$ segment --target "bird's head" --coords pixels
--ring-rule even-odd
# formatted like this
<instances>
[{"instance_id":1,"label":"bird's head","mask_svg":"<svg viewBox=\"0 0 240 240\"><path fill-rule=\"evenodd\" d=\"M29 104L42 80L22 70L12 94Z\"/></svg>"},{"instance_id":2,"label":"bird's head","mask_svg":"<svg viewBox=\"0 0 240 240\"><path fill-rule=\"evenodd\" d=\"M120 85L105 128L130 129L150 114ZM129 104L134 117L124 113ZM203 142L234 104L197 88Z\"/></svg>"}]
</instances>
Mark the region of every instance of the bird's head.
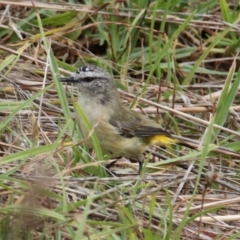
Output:
<instances>
[{"instance_id":1,"label":"bird's head","mask_svg":"<svg viewBox=\"0 0 240 240\"><path fill-rule=\"evenodd\" d=\"M87 66L82 66L79 68L77 70L74 74L68 77L61 78L60 81L63 82L67 82L76 84L78 87L80 92L85 93L92 94L90 95L110 93L108 92L110 91L114 91L116 88L115 82L113 78L108 72L101 68L97 66L93 65L85 65Z\"/></svg>"}]
</instances>

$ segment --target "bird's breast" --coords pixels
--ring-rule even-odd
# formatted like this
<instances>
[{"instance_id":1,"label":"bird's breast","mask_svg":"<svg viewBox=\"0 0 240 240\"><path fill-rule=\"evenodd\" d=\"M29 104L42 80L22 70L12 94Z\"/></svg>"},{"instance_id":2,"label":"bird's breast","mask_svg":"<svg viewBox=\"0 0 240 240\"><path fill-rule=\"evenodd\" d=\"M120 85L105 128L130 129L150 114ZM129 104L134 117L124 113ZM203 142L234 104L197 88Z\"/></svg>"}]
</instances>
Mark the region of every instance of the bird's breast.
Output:
<instances>
[{"instance_id":1,"label":"bird's breast","mask_svg":"<svg viewBox=\"0 0 240 240\"><path fill-rule=\"evenodd\" d=\"M81 96L78 101L79 104L84 113L88 120L91 124L93 126L101 121L108 122L110 118L112 113L112 109L106 106L101 104L100 100L94 97L92 98L86 98L85 96ZM81 116L76 116L76 119L82 132L85 137L88 135L88 131L87 131L84 123Z\"/></svg>"}]
</instances>

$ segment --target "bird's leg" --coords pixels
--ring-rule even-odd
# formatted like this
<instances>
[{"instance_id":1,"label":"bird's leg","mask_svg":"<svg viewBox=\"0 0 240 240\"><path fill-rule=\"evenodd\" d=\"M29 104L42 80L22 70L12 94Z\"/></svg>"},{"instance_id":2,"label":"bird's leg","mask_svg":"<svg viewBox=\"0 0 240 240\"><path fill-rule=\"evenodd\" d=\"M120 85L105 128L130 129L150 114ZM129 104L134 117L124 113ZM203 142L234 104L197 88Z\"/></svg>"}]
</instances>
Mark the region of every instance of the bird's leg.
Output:
<instances>
[{"instance_id":1,"label":"bird's leg","mask_svg":"<svg viewBox=\"0 0 240 240\"><path fill-rule=\"evenodd\" d=\"M144 160L144 155L142 154L138 156L139 170L139 174L141 174L143 166Z\"/></svg>"},{"instance_id":2,"label":"bird's leg","mask_svg":"<svg viewBox=\"0 0 240 240\"><path fill-rule=\"evenodd\" d=\"M139 175L142 171L144 160L144 155L142 154L137 157L137 158L139 165ZM114 166L117 161L123 157L118 157L118 158L105 166L109 172L111 172L110 169L110 168Z\"/></svg>"},{"instance_id":3,"label":"bird's leg","mask_svg":"<svg viewBox=\"0 0 240 240\"><path fill-rule=\"evenodd\" d=\"M114 166L117 161L123 157L116 157L118 158L105 166L107 170L111 173L113 172L109 169Z\"/></svg>"},{"instance_id":4,"label":"bird's leg","mask_svg":"<svg viewBox=\"0 0 240 240\"><path fill-rule=\"evenodd\" d=\"M139 161L139 174L142 172L143 162Z\"/></svg>"}]
</instances>

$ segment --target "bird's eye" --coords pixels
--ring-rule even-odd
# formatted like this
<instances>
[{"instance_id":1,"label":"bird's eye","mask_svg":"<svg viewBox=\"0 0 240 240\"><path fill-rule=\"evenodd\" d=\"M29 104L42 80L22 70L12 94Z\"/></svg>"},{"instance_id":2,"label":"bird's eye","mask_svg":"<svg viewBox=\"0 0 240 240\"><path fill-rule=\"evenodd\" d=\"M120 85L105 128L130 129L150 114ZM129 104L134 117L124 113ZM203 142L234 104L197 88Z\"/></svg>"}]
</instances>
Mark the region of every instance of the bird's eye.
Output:
<instances>
[{"instance_id":1,"label":"bird's eye","mask_svg":"<svg viewBox=\"0 0 240 240\"><path fill-rule=\"evenodd\" d=\"M87 82L91 82L95 79L91 77L86 77L82 79L82 81Z\"/></svg>"}]
</instances>

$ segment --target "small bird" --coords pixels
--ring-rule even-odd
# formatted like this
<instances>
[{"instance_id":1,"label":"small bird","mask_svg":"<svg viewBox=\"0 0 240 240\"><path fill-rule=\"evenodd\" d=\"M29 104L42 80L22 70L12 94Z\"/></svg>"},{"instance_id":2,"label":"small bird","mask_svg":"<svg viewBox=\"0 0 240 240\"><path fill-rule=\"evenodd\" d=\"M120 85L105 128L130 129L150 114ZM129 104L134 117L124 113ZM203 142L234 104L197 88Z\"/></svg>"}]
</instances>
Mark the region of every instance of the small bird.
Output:
<instances>
[{"instance_id":1,"label":"small bird","mask_svg":"<svg viewBox=\"0 0 240 240\"><path fill-rule=\"evenodd\" d=\"M94 65L87 65L79 68L72 76L66 77L60 79L61 82L67 82L76 84L80 92L80 96L78 100L79 104L92 126L96 125L95 132L99 140L103 152L114 157L133 157L137 159L139 163L139 172L141 172L144 160L144 153L150 145L162 145L177 144L193 148L193 147L184 142L177 139L160 127L158 123L155 122L148 117L140 113L134 111L126 107L122 102L118 93L116 85L113 76L103 69ZM75 116L81 131L84 137L88 136L89 132L80 116ZM89 139L88 144L91 148L92 146L91 138Z\"/></svg>"}]
</instances>

